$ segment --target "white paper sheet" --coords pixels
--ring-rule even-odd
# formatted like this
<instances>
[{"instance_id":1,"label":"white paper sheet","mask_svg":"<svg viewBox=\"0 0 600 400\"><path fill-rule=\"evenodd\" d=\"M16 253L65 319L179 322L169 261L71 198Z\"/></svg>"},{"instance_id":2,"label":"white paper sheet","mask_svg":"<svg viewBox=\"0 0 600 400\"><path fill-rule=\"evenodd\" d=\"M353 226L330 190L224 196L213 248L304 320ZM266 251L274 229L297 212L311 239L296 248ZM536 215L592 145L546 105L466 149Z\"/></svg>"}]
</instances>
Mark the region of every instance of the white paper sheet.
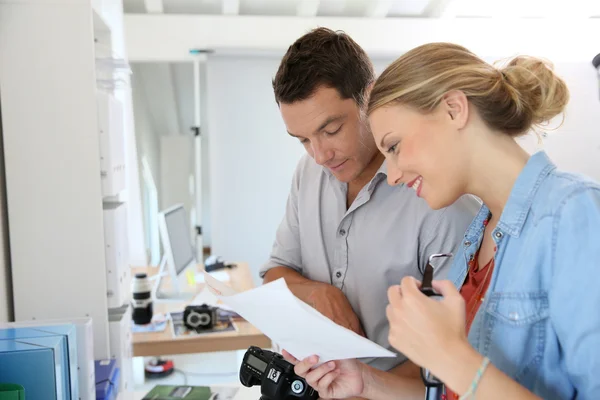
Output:
<instances>
[{"instance_id":1,"label":"white paper sheet","mask_svg":"<svg viewBox=\"0 0 600 400\"><path fill-rule=\"evenodd\" d=\"M293 295L287 286L284 279L280 279L247 291L239 293L223 283L206 274L205 281L209 290L223 302L248 321L281 347L298 359L303 359L314 354L319 355L320 364L332 360L352 358L383 357L395 357L396 354L361 336L335 323Z\"/></svg>"}]
</instances>

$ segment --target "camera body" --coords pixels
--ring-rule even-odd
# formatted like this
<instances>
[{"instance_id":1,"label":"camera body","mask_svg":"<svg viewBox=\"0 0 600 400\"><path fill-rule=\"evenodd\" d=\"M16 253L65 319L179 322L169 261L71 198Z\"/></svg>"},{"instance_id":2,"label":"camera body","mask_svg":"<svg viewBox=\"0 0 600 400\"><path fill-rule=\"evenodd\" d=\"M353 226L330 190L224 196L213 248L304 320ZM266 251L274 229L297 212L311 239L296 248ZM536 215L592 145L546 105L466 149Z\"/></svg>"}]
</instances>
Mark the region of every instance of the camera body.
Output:
<instances>
[{"instance_id":1,"label":"camera body","mask_svg":"<svg viewBox=\"0 0 600 400\"><path fill-rule=\"evenodd\" d=\"M251 387L257 385L261 385L261 400L317 400L320 394L307 384L305 380L294 373L294 366L288 362L279 354L253 346L246 351L240 370L240 380L243 385L247 387Z\"/></svg>"},{"instance_id":2,"label":"camera body","mask_svg":"<svg viewBox=\"0 0 600 400\"><path fill-rule=\"evenodd\" d=\"M183 317L184 325L189 329L198 332L205 330L214 328L218 321L217 308L204 304L202 305L194 305L186 306Z\"/></svg>"}]
</instances>

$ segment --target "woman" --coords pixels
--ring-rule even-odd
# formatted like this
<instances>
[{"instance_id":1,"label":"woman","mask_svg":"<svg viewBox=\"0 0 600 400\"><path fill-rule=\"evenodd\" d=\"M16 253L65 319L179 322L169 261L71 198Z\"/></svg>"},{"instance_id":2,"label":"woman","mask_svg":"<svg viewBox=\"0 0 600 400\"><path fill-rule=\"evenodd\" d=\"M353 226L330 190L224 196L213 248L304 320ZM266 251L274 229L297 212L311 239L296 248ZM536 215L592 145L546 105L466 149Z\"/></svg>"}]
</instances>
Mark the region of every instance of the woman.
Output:
<instances>
[{"instance_id":1,"label":"woman","mask_svg":"<svg viewBox=\"0 0 600 400\"><path fill-rule=\"evenodd\" d=\"M600 292L597 288L600 246L600 185L583 177L559 171L543 152L530 156L513 139L561 114L570 98L565 83L553 73L551 66L535 58L517 57L499 71L461 46L438 42L413 49L389 66L375 83L368 106L372 131L381 152L386 155L389 184L407 184L434 209L450 205L465 193L475 194L485 203L465 235L464 243L457 251L448 281L434 282L434 287L444 298L438 302L421 294L418 282L409 277L388 291L389 342L416 364L428 369L445 384L451 398L508 399L600 399ZM362 396L376 398L409 397L410 380L393 379L354 360L336 361L311 369L317 362L315 356L299 363L296 368L323 397Z\"/></svg>"}]
</instances>

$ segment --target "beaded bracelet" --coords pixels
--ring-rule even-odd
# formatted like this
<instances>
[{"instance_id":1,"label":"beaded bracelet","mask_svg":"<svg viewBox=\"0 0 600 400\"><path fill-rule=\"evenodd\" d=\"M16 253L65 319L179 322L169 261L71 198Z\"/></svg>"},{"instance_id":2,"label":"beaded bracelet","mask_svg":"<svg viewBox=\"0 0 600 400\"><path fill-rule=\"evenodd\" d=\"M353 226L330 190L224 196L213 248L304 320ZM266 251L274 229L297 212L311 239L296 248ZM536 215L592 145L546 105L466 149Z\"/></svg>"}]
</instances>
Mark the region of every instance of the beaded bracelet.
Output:
<instances>
[{"instance_id":1,"label":"beaded bracelet","mask_svg":"<svg viewBox=\"0 0 600 400\"><path fill-rule=\"evenodd\" d=\"M466 400L470 398L475 392L482 376L490 362L489 358L485 357L474 378L467 392L461 396L460 396L459 400Z\"/></svg>"}]
</instances>

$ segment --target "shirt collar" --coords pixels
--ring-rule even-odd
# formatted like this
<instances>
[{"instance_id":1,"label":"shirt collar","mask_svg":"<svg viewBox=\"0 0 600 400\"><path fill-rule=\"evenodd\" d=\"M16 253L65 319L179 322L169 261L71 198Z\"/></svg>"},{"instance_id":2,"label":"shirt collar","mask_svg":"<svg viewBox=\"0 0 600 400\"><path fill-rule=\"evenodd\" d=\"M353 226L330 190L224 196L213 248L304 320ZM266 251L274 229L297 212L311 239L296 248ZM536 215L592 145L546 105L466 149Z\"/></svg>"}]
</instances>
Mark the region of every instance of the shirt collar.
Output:
<instances>
[{"instance_id":1,"label":"shirt collar","mask_svg":"<svg viewBox=\"0 0 600 400\"><path fill-rule=\"evenodd\" d=\"M377 184L383 179L384 181L387 177L387 169L386 162L385 158L380 167L379 167L374 176L371 180L368 188L371 192ZM332 172L326 167L322 166L322 169L329 178L330 179L337 180Z\"/></svg>"},{"instance_id":2,"label":"shirt collar","mask_svg":"<svg viewBox=\"0 0 600 400\"><path fill-rule=\"evenodd\" d=\"M387 180L387 168L386 164L387 162L384 158L384 160L372 179L371 180L369 184L368 191L372 192L377 184L383 180Z\"/></svg>"},{"instance_id":3,"label":"shirt collar","mask_svg":"<svg viewBox=\"0 0 600 400\"><path fill-rule=\"evenodd\" d=\"M556 168L545 152L541 151L531 156L524 168L519 175L511 191L511 193L502 213L501 217L498 223L498 227L508 234L518 237L521 231L534 200L536 194L542 182L550 172Z\"/></svg>"}]
</instances>

